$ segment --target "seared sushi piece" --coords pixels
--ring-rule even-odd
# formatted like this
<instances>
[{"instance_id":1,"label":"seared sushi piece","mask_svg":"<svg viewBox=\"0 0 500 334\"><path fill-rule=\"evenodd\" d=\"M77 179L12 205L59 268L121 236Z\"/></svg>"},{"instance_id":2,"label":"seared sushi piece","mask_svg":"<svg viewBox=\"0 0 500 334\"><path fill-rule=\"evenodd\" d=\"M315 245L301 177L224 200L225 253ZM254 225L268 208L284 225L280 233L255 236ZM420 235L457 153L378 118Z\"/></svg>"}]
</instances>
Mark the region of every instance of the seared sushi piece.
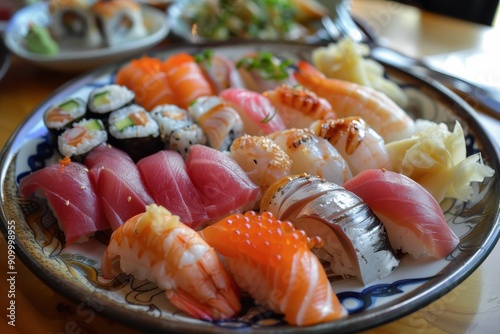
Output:
<instances>
[{"instance_id":1,"label":"seared sushi piece","mask_svg":"<svg viewBox=\"0 0 500 334\"><path fill-rule=\"evenodd\" d=\"M152 154L162 149L163 145L159 132L159 127L157 123L147 111L143 107L133 104L112 112L109 117L109 143L114 146L124 151L129 154L133 161L137 161L144 157Z\"/></svg>"},{"instance_id":2,"label":"seared sushi piece","mask_svg":"<svg viewBox=\"0 0 500 334\"><path fill-rule=\"evenodd\" d=\"M103 86L93 89L89 95L88 102L88 113L89 117L102 119L104 124L107 126L107 119L112 111L117 110L133 103L135 97L135 93L126 87L121 85L113 84Z\"/></svg>"},{"instance_id":3,"label":"seared sushi piece","mask_svg":"<svg viewBox=\"0 0 500 334\"><path fill-rule=\"evenodd\" d=\"M89 12L89 6L87 0L50 0L48 7L51 20L50 31L56 40L62 45L74 47L95 47L102 44L102 39L97 28L93 15Z\"/></svg>"},{"instance_id":4,"label":"seared sushi piece","mask_svg":"<svg viewBox=\"0 0 500 334\"><path fill-rule=\"evenodd\" d=\"M86 155L95 147L107 141L108 135L101 120L95 119L83 119L81 122L74 123L72 127L64 131L58 138L58 149L61 155L72 158L70 160L81 162Z\"/></svg>"},{"instance_id":5,"label":"seared sushi piece","mask_svg":"<svg viewBox=\"0 0 500 334\"><path fill-rule=\"evenodd\" d=\"M51 135L51 141L57 142L57 137L66 129L70 127L73 123L81 120L85 116L86 110L86 103L80 98L69 97L54 104L45 111L43 118L44 123Z\"/></svg>"},{"instance_id":6,"label":"seared sushi piece","mask_svg":"<svg viewBox=\"0 0 500 334\"><path fill-rule=\"evenodd\" d=\"M217 96L208 96L199 98L188 107L188 111L190 115L201 127L207 136L209 146L218 150L223 151L228 150L234 139L242 135L244 125L240 116L236 110Z\"/></svg>"},{"instance_id":7,"label":"seared sushi piece","mask_svg":"<svg viewBox=\"0 0 500 334\"><path fill-rule=\"evenodd\" d=\"M102 0L95 3L91 6L91 11L95 18L99 29L103 38L105 45L110 46L114 46L132 40L146 36L148 32L144 24L140 5L132 0Z\"/></svg>"},{"instance_id":8,"label":"seared sushi piece","mask_svg":"<svg viewBox=\"0 0 500 334\"><path fill-rule=\"evenodd\" d=\"M388 239L384 226L371 210L369 206L353 193L334 183L326 181L316 176L304 175L294 175L275 182L263 195L260 207L261 212L269 211L280 220L290 220L296 228L302 229L310 236L320 236L325 242L324 246L315 252L335 276L355 276L366 285L391 274L399 265L399 261L395 256Z\"/></svg>"},{"instance_id":9,"label":"seared sushi piece","mask_svg":"<svg viewBox=\"0 0 500 334\"><path fill-rule=\"evenodd\" d=\"M207 141L206 136L200 126L194 122L186 110L171 104L166 104L155 107L151 112L151 116L158 122L161 137L165 144L165 149L176 151L185 159L191 146L198 144L205 145Z\"/></svg>"}]
</instances>

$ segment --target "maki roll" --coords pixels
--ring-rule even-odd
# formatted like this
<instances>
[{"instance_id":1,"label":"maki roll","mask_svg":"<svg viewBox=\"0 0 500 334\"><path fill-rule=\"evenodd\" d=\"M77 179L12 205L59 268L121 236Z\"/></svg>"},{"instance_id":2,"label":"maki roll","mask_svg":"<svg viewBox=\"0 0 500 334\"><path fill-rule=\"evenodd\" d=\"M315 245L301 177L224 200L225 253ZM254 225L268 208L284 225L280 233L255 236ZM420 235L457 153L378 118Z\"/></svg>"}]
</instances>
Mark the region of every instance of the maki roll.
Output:
<instances>
[{"instance_id":1,"label":"maki roll","mask_svg":"<svg viewBox=\"0 0 500 334\"><path fill-rule=\"evenodd\" d=\"M109 140L110 144L128 153L135 162L146 156L150 155L162 149L163 145L159 132L159 126L149 113L142 107L136 104L133 104L112 112L109 117L109 126L108 130L110 135Z\"/></svg>"},{"instance_id":2,"label":"maki roll","mask_svg":"<svg viewBox=\"0 0 500 334\"><path fill-rule=\"evenodd\" d=\"M187 111L175 105L166 104L155 107L151 112L151 116L155 119L159 126L160 134L165 145L165 149L176 151L185 159L189 151L190 147L196 144L200 144L205 145L207 141L206 137L203 131L193 120L189 115Z\"/></svg>"},{"instance_id":3,"label":"maki roll","mask_svg":"<svg viewBox=\"0 0 500 334\"><path fill-rule=\"evenodd\" d=\"M83 119L81 122L74 123L72 127L64 131L58 138L58 148L61 155L72 158L70 159L77 162L82 162L84 157L95 147L107 141L108 137L107 133L101 120L95 119Z\"/></svg>"},{"instance_id":4,"label":"maki roll","mask_svg":"<svg viewBox=\"0 0 500 334\"><path fill-rule=\"evenodd\" d=\"M102 119L106 127L107 125L107 119L112 111L114 111L126 106L134 102L135 93L124 86L115 84L109 84L92 90L89 96L88 103L88 113L89 117Z\"/></svg>"},{"instance_id":5,"label":"maki roll","mask_svg":"<svg viewBox=\"0 0 500 334\"><path fill-rule=\"evenodd\" d=\"M223 151L228 150L234 139L243 135L243 122L237 111L217 96L207 96L199 98L189 106L188 111L190 115L200 126L207 136L209 146L218 150Z\"/></svg>"},{"instance_id":6,"label":"maki roll","mask_svg":"<svg viewBox=\"0 0 500 334\"><path fill-rule=\"evenodd\" d=\"M102 44L102 39L97 28L93 15L89 10L89 6L86 0L50 0L48 8L52 23L50 27L51 33L60 44L73 47L96 47Z\"/></svg>"},{"instance_id":7,"label":"maki roll","mask_svg":"<svg viewBox=\"0 0 500 334\"><path fill-rule=\"evenodd\" d=\"M44 124L49 130L51 142L56 142L58 137L63 131L71 126L75 122L80 121L85 115L86 111L86 107L85 103L82 99L78 98L69 97L53 105L46 110L43 117Z\"/></svg>"},{"instance_id":8,"label":"maki roll","mask_svg":"<svg viewBox=\"0 0 500 334\"><path fill-rule=\"evenodd\" d=\"M146 36L148 32L144 25L141 8L139 4L131 0L105 0L96 2L91 8L104 41L107 46L113 46L118 45L124 42Z\"/></svg>"}]
</instances>

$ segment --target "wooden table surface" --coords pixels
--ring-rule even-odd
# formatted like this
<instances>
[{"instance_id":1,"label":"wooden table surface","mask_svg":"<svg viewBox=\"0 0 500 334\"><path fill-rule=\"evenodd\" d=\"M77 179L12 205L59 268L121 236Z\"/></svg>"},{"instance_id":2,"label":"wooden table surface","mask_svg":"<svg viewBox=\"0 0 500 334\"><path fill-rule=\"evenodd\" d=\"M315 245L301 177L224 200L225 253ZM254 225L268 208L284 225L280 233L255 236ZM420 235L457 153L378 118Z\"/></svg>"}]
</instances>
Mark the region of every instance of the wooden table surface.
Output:
<instances>
[{"instance_id":1,"label":"wooden table surface","mask_svg":"<svg viewBox=\"0 0 500 334\"><path fill-rule=\"evenodd\" d=\"M471 55L487 55L496 54L500 31L495 29L420 11L414 8L386 1L352 0L352 13L370 25L380 37L381 42L415 57L445 61L451 57L457 58L465 63ZM418 311L405 317L369 331L371 333L491 333L498 332L500 312L500 245L497 245L490 255L473 274L448 294ZM7 325L6 310L7 306L6 261L5 257L0 260L0 321L0 333L108 333L115 330L124 333L136 333L129 329L96 315L89 322L88 315L75 312L75 305L50 289L21 264L17 267L16 296L17 319L15 328ZM44 99L61 85L73 78L74 74L55 73L37 68L12 56L12 62L5 76L0 82L0 148L4 145L18 124ZM6 254L6 241L0 237L0 254ZM491 129L499 125L497 121L485 118ZM489 82L495 85L499 80L490 77ZM500 142L498 132L493 135Z\"/></svg>"}]
</instances>

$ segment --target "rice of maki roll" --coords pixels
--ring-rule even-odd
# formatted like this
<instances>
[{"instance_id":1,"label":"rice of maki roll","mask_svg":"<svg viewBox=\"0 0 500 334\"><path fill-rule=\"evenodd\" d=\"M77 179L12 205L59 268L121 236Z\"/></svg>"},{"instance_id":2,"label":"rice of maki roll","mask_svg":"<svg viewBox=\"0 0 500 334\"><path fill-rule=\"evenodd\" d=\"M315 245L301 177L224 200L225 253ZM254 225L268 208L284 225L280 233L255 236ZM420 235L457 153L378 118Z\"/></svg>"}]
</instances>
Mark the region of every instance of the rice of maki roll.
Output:
<instances>
[{"instance_id":1,"label":"rice of maki roll","mask_svg":"<svg viewBox=\"0 0 500 334\"><path fill-rule=\"evenodd\" d=\"M133 103L135 98L135 93L125 86L114 84L109 84L92 90L89 96L88 103L88 113L89 117L102 119L106 127L107 125L107 119L110 113Z\"/></svg>"},{"instance_id":2,"label":"rice of maki roll","mask_svg":"<svg viewBox=\"0 0 500 334\"><path fill-rule=\"evenodd\" d=\"M165 148L167 149L176 151L186 158L190 147L196 144L206 145L207 139L203 131L193 120L189 115L187 111L175 105L166 104L155 107L151 112L151 115L157 122L159 126L160 134L165 144Z\"/></svg>"},{"instance_id":3,"label":"rice of maki roll","mask_svg":"<svg viewBox=\"0 0 500 334\"><path fill-rule=\"evenodd\" d=\"M43 117L44 124L49 129L51 142L56 143L58 137L65 129L70 127L75 122L82 120L85 115L86 109L85 103L82 99L78 98L69 97L53 105L46 110Z\"/></svg>"},{"instance_id":4,"label":"rice of maki roll","mask_svg":"<svg viewBox=\"0 0 500 334\"><path fill-rule=\"evenodd\" d=\"M74 161L81 162L86 155L88 153L95 147L107 141L108 137L107 133L101 120L95 119L83 119L81 122L74 123L72 127L65 130L58 138L58 148L61 155L69 157Z\"/></svg>"},{"instance_id":5,"label":"rice of maki roll","mask_svg":"<svg viewBox=\"0 0 500 334\"><path fill-rule=\"evenodd\" d=\"M159 126L149 113L143 107L133 104L112 112L109 117L109 126L108 130L110 135L109 140L110 144L128 153L133 160L137 161L144 157L163 149L163 143L159 133Z\"/></svg>"}]
</instances>

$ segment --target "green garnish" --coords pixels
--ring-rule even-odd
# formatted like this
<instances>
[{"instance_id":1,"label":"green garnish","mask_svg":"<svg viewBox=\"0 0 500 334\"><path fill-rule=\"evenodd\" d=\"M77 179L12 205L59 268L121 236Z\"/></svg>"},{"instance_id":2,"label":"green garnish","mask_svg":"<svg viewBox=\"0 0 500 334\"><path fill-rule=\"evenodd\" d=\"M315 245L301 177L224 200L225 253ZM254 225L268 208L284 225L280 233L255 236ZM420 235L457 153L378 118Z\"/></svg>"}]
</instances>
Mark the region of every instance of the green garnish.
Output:
<instances>
[{"instance_id":1,"label":"green garnish","mask_svg":"<svg viewBox=\"0 0 500 334\"><path fill-rule=\"evenodd\" d=\"M265 124L269 122L275 117L276 113L275 111L271 114L267 114L265 118L263 118L260 122L261 124Z\"/></svg>"},{"instance_id":2,"label":"green garnish","mask_svg":"<svg viewBox=\"0 0 500 334\"><path fill-rule=\"evenodd\" d=\"M293 63L291 60L287 59L282 60L276 57L270 52L259 52L254 56L244 57L237 62L236 65L237 69L242 67L249 71L253 71L259 75L263 80L283 80L289 77L288 69Z\"/></svg>"},{"instance_id":3,"label":"green garnish","mask_svg":"<svg viewBox=\"0 0 500 334\"><path fill-rule=\"evenodd\" d=\"M199 64L205 64L209 66L210 66L213 58L214 52L212 49L205 49L203 52L195 54L194 56L194 60Z\"/></svg>"}]
</instances>

